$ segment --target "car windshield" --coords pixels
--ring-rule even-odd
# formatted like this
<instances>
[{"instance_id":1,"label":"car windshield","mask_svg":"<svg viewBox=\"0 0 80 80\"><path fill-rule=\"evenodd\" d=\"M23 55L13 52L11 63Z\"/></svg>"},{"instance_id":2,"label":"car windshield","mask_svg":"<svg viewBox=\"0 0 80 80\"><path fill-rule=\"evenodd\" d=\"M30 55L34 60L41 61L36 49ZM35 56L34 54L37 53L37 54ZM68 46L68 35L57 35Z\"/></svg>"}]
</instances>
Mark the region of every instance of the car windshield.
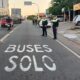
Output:
<instances>
[{"instance_id":1,"label":"car windshield","mask_svg":"<svg viewBox=\"0 0 80 80\"><path fill-rule=\"evenodd\" d=\"M74 20L76 20L78 16L76 16L75 15Z\"/></svg>"}]
</instances>

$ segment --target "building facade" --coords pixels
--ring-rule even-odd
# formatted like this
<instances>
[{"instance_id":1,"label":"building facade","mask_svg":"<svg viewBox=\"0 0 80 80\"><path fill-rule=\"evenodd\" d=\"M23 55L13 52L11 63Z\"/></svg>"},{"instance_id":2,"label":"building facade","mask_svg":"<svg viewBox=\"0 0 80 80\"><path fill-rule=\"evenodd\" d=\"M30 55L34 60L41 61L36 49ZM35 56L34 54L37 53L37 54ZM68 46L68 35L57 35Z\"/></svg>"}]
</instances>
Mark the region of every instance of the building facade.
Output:
<instances>
[{"instance_id":1,"label":"building facade","mask_svg":"<svg viewBox=\"0 0 80 80\"><path fill-rule=\"evenodd\" d=\"M0 8L0 16L9 15L9 11L8 8Z\"/></svg>"},{"instance_id":2,"label":"building facade","mask_svg":"<svg viewBox=\"0 0 80 80\"><path fill-rule=\"evenodd\" d=\"M9 0L0 0L0 16L5 15L9 15L9 3L8 5L9 1L8 3Z\"/></svg>"},{"instance_id":3,"label":"building facade","mask_svg":"<svg viewBox=\"0 0 80 80\"><path fill-rule=\"evenodd\" d=\"M73 10L74 10L76 15L78 15L79 14L80 16L80 3L78 3L73 6Z\"/></svg>"},{"instance_id":4,"label":"building facade","mask_svg":"<svg viewBox=\"0 0 80 80\"><path fill-rule=\"evenodd\" d=\"M0 8L4 8L8 7L9 0L0 0Z\"/></svg>"}]
</instances>

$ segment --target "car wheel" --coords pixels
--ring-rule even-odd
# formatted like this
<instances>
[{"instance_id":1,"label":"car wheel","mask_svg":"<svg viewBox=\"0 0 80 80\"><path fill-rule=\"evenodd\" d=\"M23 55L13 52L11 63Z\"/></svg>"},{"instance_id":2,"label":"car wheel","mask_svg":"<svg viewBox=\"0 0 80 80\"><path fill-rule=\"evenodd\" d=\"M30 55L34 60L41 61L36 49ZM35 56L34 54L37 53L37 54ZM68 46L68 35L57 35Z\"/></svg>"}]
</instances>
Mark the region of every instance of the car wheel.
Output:
<instances>
[{"instance_id":1,"label":"car wheel","mask_svg":"<svg viewBox=\"0 0 80 80\"><path fill-rule=\"evenodd\" d=\"M77 25L80 26L80 21L78 21Z\"/></svg>"},{"instance_id":2,"label":"car wheel","mask_svg":"<svg viewBox=\"0 0 80 80\"><path fill-rule=\"evenodd\" d=\"M4 28L5 26L6 25L1 25L1 28Z\"/></svg>"}]
</instances>

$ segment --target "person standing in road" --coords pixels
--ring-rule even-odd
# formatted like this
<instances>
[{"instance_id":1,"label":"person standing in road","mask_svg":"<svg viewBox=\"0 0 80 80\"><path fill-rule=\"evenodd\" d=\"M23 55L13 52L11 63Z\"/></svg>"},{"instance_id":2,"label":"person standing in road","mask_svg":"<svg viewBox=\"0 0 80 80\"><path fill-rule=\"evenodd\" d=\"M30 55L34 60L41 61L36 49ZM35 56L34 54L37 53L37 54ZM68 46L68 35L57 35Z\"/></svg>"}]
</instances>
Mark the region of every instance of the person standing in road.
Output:
<instances>
[{"instance_id":1,"label":"person standing in road","mask_svg":"<svg viewBox=\"0 0 80 80\"><path fill-rule=\"evenodd\" d=\"M8 30L10 30L12 26L11 25L12 20L9 16L6 18L7 26Z\"/></svg>"},{"instance_id":2,"label":"person standing in road","mask_svg":"<svg viewBox=\"0 0 80 80\"><path fill-rule=\"evenodd\" d=\"M33 25L37 25L37 17L34 17L32 21Z\"/></svg>"},{"instance_id":3,"label":"person standing in road","mask_svg":"<svg viewBox=\"0 0 80 80\"><path fill-rule=\"evenodd\" d=\"M32 19L32 22L34 26L34 19Z\"/></svg>"},{"instance_id":4,"label":"person standing in road","mask_svg":"<svg viewBox=\"0 0 80 80\"><path fill-rule=\"evenodd\" d=\"M47 36L47 26L48 22L46 18L44 17L42 20L42 33L43 31L42 36Z\"/></svg>"},{"instance_id":5,"label":"person standing in road","mask_svg":"<svg viewBox=\"0 0 80 80\"><path fill-rule=\"evenodd\" d=\"M54 38L52 39L57 39L57 27L59 26L59 22L56 16L51 22L52 22L52 26Z\"/></svg>"}]
</instances>

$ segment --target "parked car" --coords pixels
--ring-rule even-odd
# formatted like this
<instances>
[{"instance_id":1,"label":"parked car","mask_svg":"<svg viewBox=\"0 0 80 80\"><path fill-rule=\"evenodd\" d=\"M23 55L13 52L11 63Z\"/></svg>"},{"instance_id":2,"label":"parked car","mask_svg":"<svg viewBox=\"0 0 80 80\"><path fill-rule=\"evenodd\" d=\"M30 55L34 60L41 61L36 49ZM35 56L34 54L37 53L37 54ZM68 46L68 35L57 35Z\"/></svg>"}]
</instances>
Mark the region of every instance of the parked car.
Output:
<instances>
[{"instance_id":1,"label":"parked car","mask_svg":"<svg viewBox=\"0 0 80 80\"><path fill-rule=\"evenodd\" d=\"M62 16L57 16L57 18L59 22L63 22L64 21L64 17Z\"/></svg>"},{"instance_id":2,"label":"parked car","mask_svg":"<svg viewBox=\"0 0 80 80\"><path fill-rule=\"evenodd\" d=\"M7 18L9 17L5 17L1 19L0 22L2 28L4 28L9 27L6 25L11 24L9 25L13 26L13 22L12 18L10 22L7 21Z\"/></svg>"},{"instance_id":3,"label":"parked car","mask_svg":"<svg viewBox=\"0 0 80 80\"><path fill-rule=\"evenodd\" d=\"M51 28L52 24L50 20L48 19L46 20L48 21L47 28ZM39 26L42 27L42 19L39 23Z\"/></svg>"},{"instance_id":4,"label":"parked car","mask_svg":"<svg viewBox=\"0 0 80 80\"><path fill-rule=\"evenodd\" d=\"M76 26L80 26L80 15L78 15L74 17L73 22Z\"/></svg>"},{"instance_id":5,"label":"parked car","mask_svg":"<svg viewBox=\"0 0 80 80\"><path fill-rule=\"evenodd\" d=\"M1 27L3 27L4 28L6 23L6 19L4 18L3 17L0 21Z\"/></svg>"},{"instance_id":6,"label":"parked car","mask_svg":"<svg viewBox=\"0 0 80 80\"><path fill-rule=\"evenodd\" d=\"M19 24L23 21L22 20L21 18L15 18L17 17L13 18L14 25L15 24Z\"/></svg>"}]
</instances>

